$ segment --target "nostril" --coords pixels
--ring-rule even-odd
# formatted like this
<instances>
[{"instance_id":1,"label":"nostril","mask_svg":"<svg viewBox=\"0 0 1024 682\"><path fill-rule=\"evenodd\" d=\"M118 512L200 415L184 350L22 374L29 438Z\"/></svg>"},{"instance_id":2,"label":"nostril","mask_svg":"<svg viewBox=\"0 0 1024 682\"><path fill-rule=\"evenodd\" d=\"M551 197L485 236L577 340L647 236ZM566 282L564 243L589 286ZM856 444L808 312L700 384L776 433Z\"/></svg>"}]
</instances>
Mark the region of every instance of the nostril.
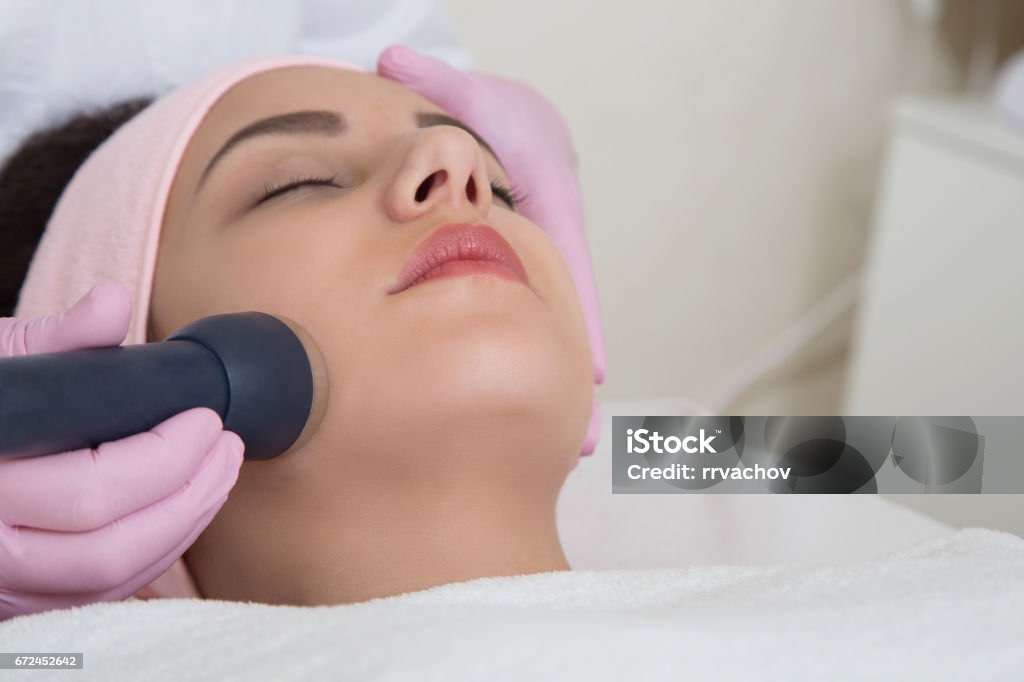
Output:
<instances>
[{"instance_id":1,"label":"nostril","mask_svg":"<svg viewBox=\"0 0 1024 682\"><path fill-rule=\"evenodd\" d=\"M446 171L440 170L427 177L418 187L415 194L415 199L418 204L425 201L434 187L442 185L445 182L447 175Z\"/></svg>"},{"instance_id":2,"label":"nostril","mask_svg":"<svg viewBox=\"0 0 1024 682\"><path fill-rule=\"evenodd\" d=\"M476 190L475 181L472 175L470 175L466 187L466 195L470 203L476 203Z\"/></svg>"}]
</instances>

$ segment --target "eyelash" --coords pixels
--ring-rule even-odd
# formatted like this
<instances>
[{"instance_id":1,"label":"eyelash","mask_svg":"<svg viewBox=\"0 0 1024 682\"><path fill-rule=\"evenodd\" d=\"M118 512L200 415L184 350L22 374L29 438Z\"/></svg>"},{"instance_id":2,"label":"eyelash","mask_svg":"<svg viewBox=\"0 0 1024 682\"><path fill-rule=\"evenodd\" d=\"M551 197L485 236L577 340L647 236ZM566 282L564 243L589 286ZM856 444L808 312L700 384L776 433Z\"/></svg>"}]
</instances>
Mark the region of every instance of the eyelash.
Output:
<instances>
[{"instance_id":1,"label":"eyelash","mask_svg":"<svg viewBox=\"0 0 1024 682\"><path fill-rule=\"evenodd\" d=\"M491 184L492 193L497 196L511 206L512 210L518 210L518 207L527 200L527 196L516 188L506 186L494 181Z\"/></svg>"},{"instance_id":2,"label":"eyelash","mask_svg":"<svg viewBox=\"0 0 1024 682\"><path fill-rule=\"evenodd\" d=\"M333 186L338 187L335 183L337 175L333 175L328 177L318 177L314 176L302 177L294 177L288 181L282 184L275 185L271 183L266 183L263 188L262 192L257 198L254 204L256 206L268 200L285 193L303 186Z\"/></svg>"},{"instance_id":3,"label":"eyelash","mask_svg":"<svg viewBox=\"0 0 1024 682\"><path fill-rule=\"evenodd\" d=\"M327 177L295 177L282 184L276 185L267 182L255 202L253 206L257 206L275 197L304 186L329 186L340 187L334 183L338 175ZM511 206L512 210L516 210L519 205L527 200L527 196L514 188L507 187L497 182L491 182L492 193Z\"/></svg>"}]
</instances>

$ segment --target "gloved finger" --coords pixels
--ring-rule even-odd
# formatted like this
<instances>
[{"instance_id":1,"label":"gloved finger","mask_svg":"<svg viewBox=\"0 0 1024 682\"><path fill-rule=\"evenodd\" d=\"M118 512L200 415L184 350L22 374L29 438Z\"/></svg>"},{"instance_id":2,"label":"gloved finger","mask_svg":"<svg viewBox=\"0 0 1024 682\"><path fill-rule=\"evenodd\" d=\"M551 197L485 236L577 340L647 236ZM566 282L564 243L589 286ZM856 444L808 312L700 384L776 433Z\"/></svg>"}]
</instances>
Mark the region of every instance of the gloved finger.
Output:
<instances>
[{"instance_id":1,"label":"gloved finger","mask_svg":"<svg viewBox=\"0 0 1024 682\"><path fill-rule=\"evenodd\" d=\"M76 532L96 529L163 499L182 487L201 467L223 430L220 416L210 408L193 408L173 416L148 431L103 444L93 450L87 449L47 456L0 461L0 521L11 526L23 526L54 531ZM240 441L233 433L230 437Z\"/></svg>"},{"instance_id":2,"label":"gloved finger","mask_svg":"<svg viewBox=\"0 0 1024 682\"><path fill-rule=\"evenodd\" d=\"M379 75L404 85L447 110L455 118L472 118L471 113L476 100L474 93L475 85L467 75L442 61L420 53L404 45L391 45L379 54L377 67Z\"/></svg>"},{"instance_id":3,"label":"gloved finger","mask_svg":"<svg viewBox=\"0 0 1024 682\"><path fill-rule=\"evenodd\" d=\"M131 596L166 572L191 546L213 519L227 498L226 496L198 520L193 531L180 543L168 552L156 562L126 582L113 588L99 591L70 594L23 592L0 589L0 620L22 614L35 613L106 601L118 601Z\"/></svg>"},{"instance_id":4,"label":"gloved finger","mask_svg":"<svg viewBox=\"0 0 1024 682\"><path fill-rule=\"evenodd\" d=\"M595 384L599 385L604 382L607 370L607 360L603 334L601 312L595 279L590 266L589 258L577 251L568 260L579 261L570 265L583 315L591 350Z\"/></svg>"},{"instance_id":5,"label":"gloved finger","mask_svg":"<svg viewBox=\"0 0 1024 682\"><path fill-rule=\"evenodd\" d=\"M125 339L129 326L131 314L131 296L125 287L116 281L107 279L100 282L68 309L58 312L27 319L10 318L0 319L0 357L9 357L96 347L117 346Z\"/></svg>"},{"instance_id":6,"label":"gloved finger","mask_svg":"<svg viewBox=\"0 0 1024 682\"><path fill-rule=\"evenodd\" d=\"M212 521L228 498L228 494L219 500L196 522L195 527L185 540L176 546L152 565L125 583L113 589L98 593L94 593L94 597L103 600L111 600L122 599L135 595L168 571L176 562L180 562L181 558ZM189 577L190 589L189 594L180 594L181 598L202 598ZM187 567L182 569L187 571Z\"/></svg>"},{"instance_id":7,"label":"gloved finger","mask_svg":"<svg viewBox=\"0 0 1024 682\"><path fill-rule=\"evenodd\" d=\"M196 528L213 507L219 508L235 483L242 458L238 437L225 430L211 450L208 465L176 493L147 507L96 530L79 533L67 533L16 527L0 526L0 584L7 590L56 594L73 594L106 590L128 583L195 534Z\"/></svg>"},{"instance_id":8,"label":"gloved finger","mask_svg":"<svg viewBox=\"0 0 1024 682\"><path fill-rule=\"evenodd\" d=\"M599 439L601 431L601 411L599 401L595 391L593 399L591 417L587 433L580 454L582 456L587 456L592 455L596 448L596 444Z\"/></svg>"},{"instance_id":9,"label":"gloved finger","mask_svg":"<svg viewBox=\"0 0 1024 682\"><path fill-rule=\"evenodd\" d=\"M588 258L585 265L577 265L572 267L573 277L577 282L576 286L583 314L588 336L590 342L595 384L599 385L603 383L606 377L607 369L607 362L599 300L594 276ZM577 258L582 257L576 251Z\"/></svg>"}]
</instances>

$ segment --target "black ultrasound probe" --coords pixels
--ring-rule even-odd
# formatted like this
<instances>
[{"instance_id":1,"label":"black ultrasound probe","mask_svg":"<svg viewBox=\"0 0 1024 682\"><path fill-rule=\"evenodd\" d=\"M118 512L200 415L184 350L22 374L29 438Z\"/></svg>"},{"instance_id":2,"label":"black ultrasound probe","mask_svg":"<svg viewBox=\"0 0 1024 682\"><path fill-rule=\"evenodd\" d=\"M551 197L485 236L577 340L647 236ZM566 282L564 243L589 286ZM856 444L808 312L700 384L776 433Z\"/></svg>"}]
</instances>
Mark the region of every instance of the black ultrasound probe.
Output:
<instances>
[{"instance_id":1,"label":"black ultrasound probe","mask_svg":"<svg viewBox=\"0 0 1024 682\"><path fill-rule=\"evenodd\" d=\"M311 336L295 322L279 316L253 311L209 316L186 325L161 342L50 353L0 359L0 459L56 454L117 440L150 429L184 409L205 406L220 414L225 428L238 434L245 444L245 460L268 460L301 445L314 433L325 411L328 392L327 374L322 355Z\"/></svg>"}]
</instances>

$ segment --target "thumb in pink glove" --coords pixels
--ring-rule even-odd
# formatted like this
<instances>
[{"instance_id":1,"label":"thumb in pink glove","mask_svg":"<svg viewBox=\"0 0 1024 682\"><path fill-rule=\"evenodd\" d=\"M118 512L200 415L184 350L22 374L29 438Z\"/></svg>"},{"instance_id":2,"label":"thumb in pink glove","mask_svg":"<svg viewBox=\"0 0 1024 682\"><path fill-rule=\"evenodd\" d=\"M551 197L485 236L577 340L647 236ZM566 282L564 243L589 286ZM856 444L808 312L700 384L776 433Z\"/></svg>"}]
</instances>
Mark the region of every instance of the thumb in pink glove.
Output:
<instances>
[{"instance_id":1,"label":"thumb in pink glove","mask_svg":"<svg viewBox=\"0 0 1024 682\"><path fill-rule=\"evenodd\" d=\"M378 60L378 73L415 91L464 122L486 139L502 162L514 188L527 196L516 209L544 230L560 250L570 268L587 327L596 384L604 382L607 364L597 289L585 234L582 197L576 171L576 157L567 127L554 106L539 93L524 84L477 72L463 72L405 46L395 45L384 50ZM592 455L600 432L600 408L595 392L591 421L581 454Z\"/></svg>"},{"instance_id":2,"label":"thumb in pink glove","mask_svg":"<svg viewBox=\"0 0 1024 682\"><path fill-rule=\"evenodd\" d=\"M166 572L184 553L221 508L237 478L244 448L239 436L223 429L219 414L207 408L193 408L171 417L149 431L98 446L56 455L0 460L0 619L81 604L125 599ZM66 311L26 320L0 318L0 357L118 345L126 336L130 315L130 294L118 283L104 280Z\"/></svg>"}]
</instances>

